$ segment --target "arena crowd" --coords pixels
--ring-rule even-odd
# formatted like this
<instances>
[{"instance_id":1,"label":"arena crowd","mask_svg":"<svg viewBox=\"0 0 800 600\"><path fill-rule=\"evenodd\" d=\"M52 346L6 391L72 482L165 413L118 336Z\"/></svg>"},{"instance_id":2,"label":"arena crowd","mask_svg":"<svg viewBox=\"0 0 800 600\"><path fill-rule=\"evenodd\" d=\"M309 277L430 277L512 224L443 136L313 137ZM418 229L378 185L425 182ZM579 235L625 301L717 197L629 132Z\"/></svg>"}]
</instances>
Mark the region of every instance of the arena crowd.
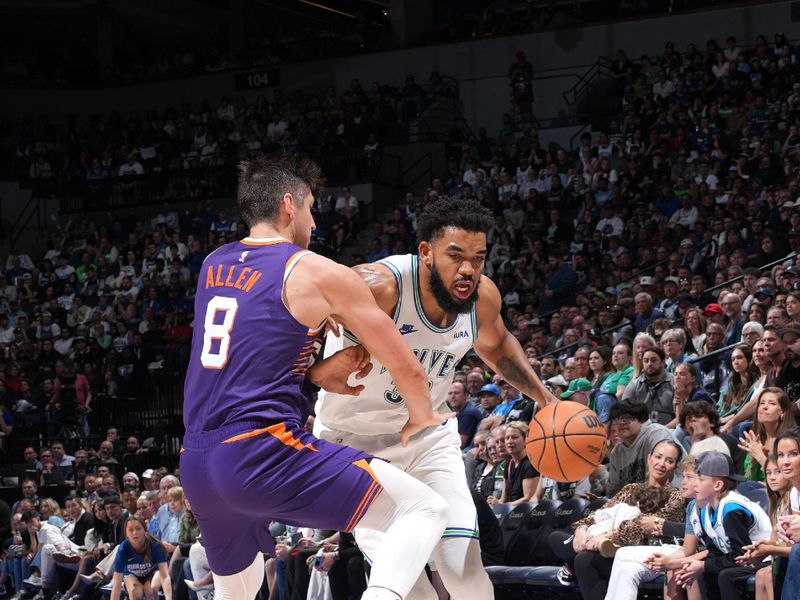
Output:
<instances>
[{"instance_id":1,"label":"arena crowd","mask_svg":"<svg viewBox=\"0 0 800 600\"><path fill-rule=\"evenodd\" d=\"M524 454L526 425L540 408L470 355L455 378L447 399L458 418L468 480L481 507L608 497L607 505L574 524L574 533L555 530L548 540L552 564L564 565L558 579L588 599L636 595L637 584L668 570L667 592L740 597L754 575L756 598L797 598L800 584L800 544L800 492L800 269L795 255L800 243L800 74L797 49L779 33L743 51L734 38L678 50L669 42L660 56L616 57L608 92L619 98L619 111L599 133L585 133L577 150L541 146L533 129L507 118L497 135L456 122L450 134L448 167L421 196L407 191L387 220L366 221L348 186L318 195L316 244L353 264L415 250L416 217L439 197L477 198L496 214L484 273L496 280L503 298L503 317L547 385L562 399L592 406L609 432L608 460L586 479L564 484L540 477ZM1 443L8 465L19 465L19 501L0 506L0 538L4 539L3 585L19 594L34 588L43 597L90 597L111 580L139 520L163 545L166 572L155 564L150 583L183 596L211 597L211 577L161 429L148 437L114 428L93 439L95 415L112 396L146 399L153 389L185 372L198 272L205 256L221 244L245 236L245 228L227 204L206 199L198 187L194 208L181 214L168 203L151 220L114 206L106 222L80 221L67 231L50 231L47 253L8 255L0 282ZM216 107L155 112L140 120L98 117L89 127L54 128L46 119L27 119L8 128L3 147L14 149L19 177L57 193L63 181L139 175L150 169L220 166L258 151L312 147L315 118L326 122L325 134L349 149L380 142L383 100L356 87L345 94L310 100L301 111L288 98L250 104L244 99L222 99ZM351 538L336 532L310 531L274 523L278 554L266 566L270 598L304 598L324 571L336 598L358 597L364 562ZM713 539L694 527L695 507L716 506L734 491L738 477L765 482L770 501L765 512L746 500L721 523ZM485 564L504 562L503 547L491 519L480 524ZM390 121L418 111L423 94L414 90L388 106ZM100 206L137 201L133 186L110 198L102 189L94 199ZM342 115L371 115L350 140ZM613 520L629 506L640 512L611 529L593 528ZM356 247L357 232L371 230L368 249ZM56 488L70 492L57 501L39 493ZM654 541L686 556L652 551ZM773 555L776 575L760 562Z\"/></svg>"}]
</instances>

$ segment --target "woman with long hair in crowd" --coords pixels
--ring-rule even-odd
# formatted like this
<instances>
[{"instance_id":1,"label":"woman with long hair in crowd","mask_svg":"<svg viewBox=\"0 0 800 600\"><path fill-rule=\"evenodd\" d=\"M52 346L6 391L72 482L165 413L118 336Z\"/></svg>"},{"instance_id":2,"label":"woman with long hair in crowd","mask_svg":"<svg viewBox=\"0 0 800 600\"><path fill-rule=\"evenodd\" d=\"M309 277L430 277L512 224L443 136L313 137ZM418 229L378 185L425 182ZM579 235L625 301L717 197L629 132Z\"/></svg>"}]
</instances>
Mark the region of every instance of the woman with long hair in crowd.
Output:
<instances>
[{"instance_id":1,"label":"woman with long hair in crowd","mask_svg":"<svg viewBox=\"0 0 800 600\"><path fill-rule=\"evenodd\" d=\"M774 532L770 540L760 540L748 546L744 546L745 553L735 560L742 566L758 565L762 563L767 556L772 556L773 560L769 565L758 570L755 579L756 600L771 600L781 597L782 585L786 563L791 547L781 543ZM789 498L792 485L790 480L786 479L779 466L776 454L771 453L765 464L765 478L769 507L768 513L774 528L780 518L791 514Z\"/></svg>"},{"instance_id":2,"label":"woman with long hair in crowd","mask_svg":"<svg viewBox=\"0 0 800 600\"><path fill-rule=\"evenodd\" d=\"M728 383L722 390L717 404L717 408L723 425L732 419L736 412L749 401L755 388L755 383L759 376L759 370L753 361L752 349L746 344L740 344L730 354L731 372Z\"/></svg>"},{"instance_id":3,"label":"woman with long hair in crowd","mask_svg":"<svg viewBox=\"0 0 800 600\"><path fill-rule=\"evenodd\" d=\"M800 291L792 290L787 294L785 307L790 321L800 321Z\"/></svg>"},{"instance_id":4,"label":"woman with long hair in crowd","mask_svg":"<svg viewBox=\"0 0 800 600\"><path fill-rule=\"evenodd\" d=\"M753 383L753 390L748 400L733 413L729 414L729 418L724 422L721 431L734 434L737 438L742 436L746 430L752 426L752 418L756 410L759 396L765 385L767 377L772 366L764 344L760 339L752 345L752 364L757 371L757 376Z\"/></svg>"},{"instance_id":5,"label":"woman with long hair in crowd","mask_svg":"<svg viewBox=\"0 0 800 600\"><path fill-rule=\"evenodd\" d=\"M764 325L766 321L766 311L764 307L756 302L753 302L750 307L748 311L748 321L756 322Z\"/></svg>"},{"instance_id":6,"label":"woman with long hair in crowd","mask_svg":"<svg viewBox=\"0 0 800 600\"><path fill-rule=\"evenodd\" d=\"M621 547L615 555L606 596L615 600L636 600L640 583L653 580L661 573L677 569L682 566L684 558L695 554L700 543L689 525L696 506L694 498L697 479L696 466L696 456L687 456L681 463L682 477L680 489L681 496L687 503L684 518L676 521L664 521L660 526L662 538L683 538L683 545L668 543L656 547L648 545ZM665 598L675 600L678 596L674 577L665 578ZM693 600L702 600L698 582L694 582L685 592ZM647 525L654 528L659 524L648 519Z\"/></svg>"},{"instance_id":7,"label":"woman with long hair in crowd","mask_svg":"<svg viewBox=\"0 0 800 600\"><path fill-rule=\"evenodd\" d=\"M156 600L158 593L153 584L153 579L157 572L160 576L165 600L172 600L172 588L167 567L167 556L159 541L147 532L147 524L139 517L134 515L129 517L125 525L125 539L120 543L115 560L112 583L111 600L120 600L123 584L130 600Z\"/></svg>"},{"instance_id":8,"label":"woman with long hair in crowd","mask_svg":"<svg viewBox=\"0 0 800 600\"><path fill-rule=\"evenodd\" d=\"M764 466L771 449L779 435L795 426L792 405L785 391L777 387L767 387L762 390L758 400L757 408L751 430L746 431L740 439L740 448L748 453L745 462L745 475L749 480L764 481Z\"/></svg>"},{"instance_id":9,"label":"woman with long hair in crowd","mask_svg":"<svg viewBox=\"0 0 800 600\"><path fill-rule=\"evenodd\" d=\"M593 390L590 396L589 407L597 413L602 423L608 423L608 413L612 405L617 402L616 388L610 392L603 389L604 382L615 372L612 355L612 350L606 346L599 346L592 349L589 355L590 380L592 385Z\"/></svg>"},{"instance_id":10,"label":"woman with long hair in crowd","mask_svg":"<svg viewBox=\"0 0 800 600\"><path fill-rule=\"evenodd\" d=\"M687 311L684 319L685 327L691 336L692 343L696 353L699 352L705 343L705 333L707 322L702 310L696 308L692 308Z\"/></svg>"}]
</instances>

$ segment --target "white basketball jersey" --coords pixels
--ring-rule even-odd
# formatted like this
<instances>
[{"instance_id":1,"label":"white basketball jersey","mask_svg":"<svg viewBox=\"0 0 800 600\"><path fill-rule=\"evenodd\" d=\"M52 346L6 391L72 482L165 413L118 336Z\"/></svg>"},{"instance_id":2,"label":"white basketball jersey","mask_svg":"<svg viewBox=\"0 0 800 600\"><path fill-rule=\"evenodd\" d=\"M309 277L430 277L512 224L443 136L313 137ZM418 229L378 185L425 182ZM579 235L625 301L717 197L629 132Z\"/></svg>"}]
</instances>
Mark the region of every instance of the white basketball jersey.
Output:
<instances>
[{"instance_id":1,"label":"white basketball jersey","mask_svg":"<svg viewBox=\"0 0 800 600\"><path fill-rule=\"evenodd\" d=\"M390 269L396 279L399 294L393 317L396 326L428 374L433 409L437 412L445 412L447 395L456 368L463 357L473 347L477 330L475 307L468 313L458 315L450 327L442 328L433 325L425 316L419 292L418 259L416 255L395 255L378 262ZM364 389L359 396L345 396L321 390L315 407L316 417L327 428L358 434L371 435L399 433L408 418L408 413L389 372L380 362L372 358L373 369L366 378L356 381L351 376L350 385L365 385ZM358 340L345 330L340 338L328 333L323 356L328 357L342 348L358 344Z\"/></svg>"}]
</instances>

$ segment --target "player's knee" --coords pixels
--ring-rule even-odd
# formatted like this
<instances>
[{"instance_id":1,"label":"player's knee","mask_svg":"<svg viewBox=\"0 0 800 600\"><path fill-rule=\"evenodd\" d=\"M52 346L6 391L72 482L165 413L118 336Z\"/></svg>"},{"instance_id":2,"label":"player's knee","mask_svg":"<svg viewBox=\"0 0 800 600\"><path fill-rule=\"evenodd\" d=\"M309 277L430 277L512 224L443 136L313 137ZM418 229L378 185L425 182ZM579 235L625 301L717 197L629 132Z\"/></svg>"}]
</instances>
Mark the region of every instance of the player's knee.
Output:
<instances>
[{"instance_id":1,"label":"player's knee","mask_svg":"<svg viewBox=\"0 0 800 600\"><path fill-rule=\"evenodd\" d=\"M450 514L449 506L442 496L435 492L431 491L421 502L421 511L428 515L432 520L442 524L443 529Z\"/></svg>"}]
</instances>

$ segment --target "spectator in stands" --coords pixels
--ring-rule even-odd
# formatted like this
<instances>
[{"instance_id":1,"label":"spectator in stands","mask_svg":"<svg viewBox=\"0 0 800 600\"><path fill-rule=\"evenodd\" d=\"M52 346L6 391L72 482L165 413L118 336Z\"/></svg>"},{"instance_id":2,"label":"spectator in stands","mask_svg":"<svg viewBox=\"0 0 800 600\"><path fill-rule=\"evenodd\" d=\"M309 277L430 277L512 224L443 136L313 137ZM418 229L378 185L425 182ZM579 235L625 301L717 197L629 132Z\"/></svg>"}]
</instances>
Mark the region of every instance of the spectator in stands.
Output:
<instances>
[{"instance_id":1,"label":"spectator in stands","mask_svg":"<svg viewBox=\"0 0 800 600\"><path fill-rule=\"evenodd\" d=\"M687 339L685 331L681 328L675 328L664 331L660 337L660 342L661 346L664 351L666 360L666 371L673 374L677 365L687 361L691 356L686 354L685 351L687 344Z\"/></svg>"},{"instance_id":2,"label":"spectator in stands","mask_svg":"<svg viewBox=\"0 0 800 600\"><path fill-rule=\"evenodd\" d=\"M71 358L65 358L61 363L61 371L56 378L52 403L52 416L57 429L68 432L72 428L76 428L84 438L89 436L89 430L87 414L91 407L92 396L90 386L85 376L77 371L75 363Z\"/></svg>"},{"instance_id":3,"label":"spectator in stands","mask_svg":"<svg viewBox=\"0 0 800 600\"><path fill-rule=\"evenodd\" d=\"M472 488L486 500L493 496L499 499L502 492L503 478L503 472L507 458L507 452L504 439L505 433L505 427L501 425L502 429L498 428L496 436L489 432L486 437L485 450L482 456L483 462L477 462L473 477L474 482Z\"/></svg>"},{"instance_id":4,"label":"spectator in stands","mask_svg":"<svg viewBox=\"0 0 800 600\"><path fill-rule=\"evenodd\" d=\"M13 504L10 512L16 513L21 505L21 502L28 501L34 509L38 509L40 498L38 495L38 483L32 479L27 478L22 481L20 486L22 498Z\"/></svg>"},{"instance_id":5,"label":"spectator in stands","mask_svg":"<svg viewBox=\"0 0 800 600\"><path fill-rule=\"evenodd\" d=\"M760 375L759 368L753 360L753 350L746 344L741 344L731 351L731 373L727 386L722 389L717 406L723 427L729 422L733 420L737 412L745 406L751 399L755 390L756 383ZM741 437L741 433L733 432L736 437Z\"/></svg>"},{"instance_id":6,"label":"spectator in stands","mask_svg":"<svg viewBox=\"0 0 800 600\"><path fill-rule=\"evenodd\" d=\"M719 434L719 415L712 404L704 400L688 403L680 412L680 423L681 429L687 432L689 440L689 453L693 456L699 456L704 452L712 450L719 451L732 458L732 453L726 439L722 438ZM735 440L731 440L731 444L735 445Z\"/></svg>"},{"instance_id":7,"label":"spectator in stands","mask_svg":"<svg viewBox=\"0 0 800 600\"><path fill-rule=\"evenodd\" d=\"M618 546L640 545L645 537L644 520L652 516L659 520L679 521L684 513L684 503L678 490L671 485L672 477L683 453L680 448L673 440L664 440L657 443L647 455L647 473L641 482L627 484L615 494L603 508L608 508L621 502L637 504L630 499L642 488L651 487L663 488L669 491L659 509L650 514L641 515L625 522L608 537L593 537L586 531L594 521L593 513L573 524L575 534L569 545L567 533L557 532L550 534L548 541L552 550L568 564L559 573L559 580L567 584L577 579L583 598L587 600L604 600L612 568L613 556Z\"/></svg>"},{"instance_id":8,"label":"spectator in stands","mask_svg":"<svg viewBox=\"0 0 800 600\"><path fill-rule=\"evenodd\" d=\"M672 440L672 434L665 426L648 420L648 407L643 403L630 400L624 400L610 408L611 426L615 428L620 441L612 448L609 458L608 472L609 474L606 492L609 497L615 495L626 482L639 482L645 480L647 457L656 444L664 440Z\"/></svg>"},{"instance_id":9,"label":"spectator in stands","mask_svg":"<svg viewBox=\"0 0 800 600\"><path fill-rule=\"evenodd\" d=\"M622 600L635 600L640 583L655 578L661 571L673 571L681 567L683 558L694 555L700 545L691 526L696 504L694 500L696 481L696 458L688 455L680 464L683 476L680 487L681 495L685 500L690 500L686 507L685 522L671 521L665 520L661 522L656 519L644 523L645 532L652 536L659 535L672 541L683 536L684 542L682 547L667 542L654 552L652 546L632 546L620 548L615 555L607 592L607 596ZM665 583L665 597L674 597L675 584L673 575ZM702 595L696 586L686 591Z\"/></svg>"},{"instance_id":10,"label":"spectator in stands","mask_svg":"<svg viewBox=\"0 0 800 600\"><path fill-rule=\"evenodd\" d=\"M700 352L705 344L707 321L701 310L697 308L689 308L684 314L684 320L685 326L691 337L695 352ZM693 304L693 299L688 301Z\"/></svg>"},{"instance_id":11,"label":"spectator in stands","mask_svg":"<svg viewBox=\"0 0 800 600\"><path fill-rule=\"evenodd\" d=\"M153 533L160 540L168 554L171 555L177 545L179 537L181 524L184 515L183 504L183 489L178 485L177 480L174 476L169 475L161 479L160 486L160 492L165 498L164 503L158 510L156 517L156 527Z\"/></svg>"},{"instance_id":12,"label":"spectator in stands","mask_svg":"<svg viewBox=\"0 0 800 600\"><path fill-rule=\"evenodd\" d=\"M652 296L647 293L643 292L635 295L635 306L636 314L635 327L638 333L646 331L654 320L665 317L663 313L654 308L654 302Z\"/></svg>"},{"instance_id":13,"label":"spectator in stands","mask_svg":"<svg viewBox=\"0 0 800 600\"><path fill-rule=\"evenodd\" d=\"M447 402L450 409L455 412L458 422L458 429L461 440L461 448L462 450L472 445L472 441L475 434L481 421L485 415L479 408L468 402L468 399L464 383L460 382L454 381L449 388Z\"/></svg>"},{"instance_id":14,"label":"spectator in stands","mask_svg":"<svg viewBox=\"0 0 800 600\"><path fill-rule=\"evenodd\" d=\"M633 377L634 379L641 374L643 365L643 356L646 349L656 347L656 341L649 333L643 332L638 332L633 340L633 351L632 355L633 367Z\"/></svg>"},{"instance_id":15,"label":"spectator in stands","mask_svg":"<svg viewBox=\"0 0 800 600\"><path fill-rule=\"evenodd\" d=\"M724 346L735 344L741 339L742 334L742 330L747 319L742 313L742 301L739 295L733 292L720 294L720 304L725 312L727 322L725 336L723 343Z\"/></svg>"},{"instance_id":16,"label":"spectator in stands","mask_svg":"<svg viewBox=\"0 0 800 600\"><path fill-rule=\"evenodd\" d=\"M797 346L800 339L800 328L794 326L783 329L769 325L764 328L762 339L768 357L771 363L772 367L765 383L767 387L777 387L786 390L790 400L794 405L800 398L800 357L800 350ZM798 412L795 407L794 412Z\"/></svg>"},{"instance_id":17,"label":"spectator in stands","mask_svg":"<svg viewBox=\"0 0 800 600\"><path fill-rule=\"evenodd\" d=\"M665 356L662 349L655 347L643 351L643 369L641 374L627 385L622 397L623 401L627 400L642 403L647 407L651 420L654 422L673 427L675 426L675 417L673 407L674 385L673 376L666 371Z\"/></svg>"},{"instance_id":18,"label":"spectator in stands","mask_svg":"<svg viewBox=\"0 0 800 600\"><path fill-rule=\"evenodd\" d=\"M706 505L700 510L699 529L707 536L712 526L707 514L711 508L717 509L721 502L730 503L730 508L723 512L722 522L716 524L717 535L713 535L709 540L707 557L703 560L694 559L686 565L678 577L678 584L685 585L702 576L705 584L705 595L709 598L744 598L740 587L744 580L755 573L755 567L737 567L735 558L743 554L743 548L760 539L769 539L771 532L769 518L758 504L751 502L735 492L736 482L744 480L733 472L733 464L729 457L713 451L704 454L698 461L698 481L696 495L697 501Z\"/></svg>"},{"instance_id":19,"label":"spectator in stands","mask_svg":"<svg viewBox=\"0 0 800 600\"><path fill-rule=\"evenodd\" d=\"M48 598L52 597L56 572L56 566L74 566L80 560L78 554L78 546L63 533L60 528L44 520L33 510L26 510L21 515L21 520L27 527L32 540L36 538L36 546L40 553L40 566L42 591L43 597Z\"/></svg>"},{"instance_id":20,"label":"spectator in stands","mask_svg":"<svg viewBox=\"0 0 800 600\"><path fill-rule=\"evenodd\" d=\"M525 450L525 442L528 432L528 425L519 421L512 421L506 425L505 438L505 445L509 457L503 472L503 483L502 492L498 500L492 496L486 499L492 505L506 503L517 505L529 501L536 490L540 475L532 466Z\"/></svg>"},{"instance_id":21,"label":"spectator in stands","mask_svg":"<svg viewBox=\"0 0 800 600\"><path fill-rule=\"evenodd\" d=\"M167 556L158 541L147 534L146 523L138 517L132 517L125 522L125 538L121 543L115 560L111 599L120 600L123 583L129 598L147 598L153 596L157 589L153 580L157 573L160 577L160 582L165 598L172 600L172 586L167 567Z\"/></svg>"},{"instance_id":22,"label":"spectator in stands","mask_svg":"<svg viewBox=\"0 0 800 600\"><path fill-rule=\"evenodd\" d=\"M548 273L546 277L544 290L540 299L539 308L539 313L546 313L566 305L570 305L575 303L577 276L570 266L563 262L560 255L553 253L548 256Z\"/></svg>"},{"instance_id":23,"label":"spectator in stands","mask_svg":"<svg viewBox=\"0 0 800 600\"><path fill-rule=\"evenodd\" d=\"M724 338L724 327L720 323L710 322L706 328L706 340L700 352L701 356L696 364L700 372L703 387L714 399L718 399L720 390L727 384L728 372L728 352L716 352L721 349Z\"/></svg>"},{"instance_id":24,"label":"spectator in stands","mask_svg":"<svg viewBox=\"0 0 800 600\"><path fill-rule=\"evenodd\" d=\"M740 441L740 448L748 453L745 462L745 475L749 480L758 481L764 481L764 466L771 449L774 448L776 439L784 432L795 427L795 422L791 405L788 396L784 390L774 387L764 387L759 396L751 430L745 431Z\"/></svg>"}]
</instances>

